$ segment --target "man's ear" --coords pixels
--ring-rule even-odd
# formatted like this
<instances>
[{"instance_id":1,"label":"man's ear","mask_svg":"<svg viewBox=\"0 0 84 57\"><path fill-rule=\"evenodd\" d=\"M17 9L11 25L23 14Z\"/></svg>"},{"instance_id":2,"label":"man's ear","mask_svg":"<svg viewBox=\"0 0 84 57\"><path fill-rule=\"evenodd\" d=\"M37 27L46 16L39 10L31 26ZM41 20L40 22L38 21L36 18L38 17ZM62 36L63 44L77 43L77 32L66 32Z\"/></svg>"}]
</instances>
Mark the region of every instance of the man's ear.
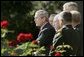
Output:
<instances>
[{"instance_id":1,"label":"man's ear","mask_svg":"<svg viewBox=\"0 0 84 57\"><path fill-rule=\"evenodd\" d=\"M43 22L47 21L46 20L46 17L42 17Z\"/></svg>"},{"instance_id":2,"label":"man's ear","mask_svg":"<svg viewBox=\"0 0 84 57\"><path fill-rule=\"evenodd\" d=\"M61 25L63 25L63 20L61 20Z\"/></svg>"},{"instance_id":3,"label":"man's ear","mask_svg":"<svg viewBox=\"0 0 84 57\"><path fill-rule=\"evenodd\" d=\"M61 24L62 22L62 26L65 22L62 18L62 20Z\"/></svg>"}]
</instances>

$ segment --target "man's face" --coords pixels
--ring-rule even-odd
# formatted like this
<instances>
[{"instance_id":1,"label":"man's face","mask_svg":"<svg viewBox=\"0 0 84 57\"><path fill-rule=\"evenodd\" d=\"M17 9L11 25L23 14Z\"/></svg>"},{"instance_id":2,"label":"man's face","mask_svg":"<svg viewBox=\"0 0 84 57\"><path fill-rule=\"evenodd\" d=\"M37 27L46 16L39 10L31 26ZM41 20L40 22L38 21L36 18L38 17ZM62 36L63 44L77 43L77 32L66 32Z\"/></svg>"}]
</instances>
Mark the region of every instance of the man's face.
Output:
<instances>
[{"instance_id":1,"label":"man's face","mask_svg":"<svg viewBox=\"0 0 84 57\"><path fill-rule=\"evenodd\" d=\"M43 22L43 19L36 13L34 17L34 20L36 24L36 26L42 26Z\"/></svg>"},{"instance_id":2,"label":"man's face","mask_svg":"<svg viewBox=\"0 0 84 57\"><path fill-rule=\"evenodd\" d=\"M53 25L55 29L55 30L59 30L63 25L63 23L61 19L54 19L53 21Z\"/></svg>"},{"instance_id":3,"label":"man's face","mask_svg":"<svg viewBox=\"0 0 84 57\"><path fill-rule=\"evenodd\" d=\"M53 28L54 26L55 30L58 30L60 25L59 22L59 20L53 20Z\"/></svg>"}]
</instances>

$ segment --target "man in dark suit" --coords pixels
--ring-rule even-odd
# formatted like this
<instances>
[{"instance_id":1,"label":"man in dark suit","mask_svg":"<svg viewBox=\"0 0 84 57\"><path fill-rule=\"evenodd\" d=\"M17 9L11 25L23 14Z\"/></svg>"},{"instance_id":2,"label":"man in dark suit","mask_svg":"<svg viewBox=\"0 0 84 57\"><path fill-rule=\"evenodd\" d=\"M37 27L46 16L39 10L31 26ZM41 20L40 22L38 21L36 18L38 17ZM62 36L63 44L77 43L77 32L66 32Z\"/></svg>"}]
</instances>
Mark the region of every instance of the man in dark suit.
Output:
<instances>
[{"instance_id":1,"label":"man in dark suit","mask_svg":"<svg viewBox=\"0 0 84 57\"><path fill-rule=\"evenodd\" d=\"M75 30L79 33L80 37L79 41L80 39L79 45L80 43L79 48L77 54L79 56L83 55L80 53L83 53L83 38L82 27L80 23L81 19L81 15L79 11L77 11L73 10L75 11L70 11L72 15L72 25Z\"/></svg>"},{"instance_id":2,"label":"man in dark suit","mask_svg":"<svg viewBox=\"0 0 84 57\"><path fill-rule=\"evenodd\" d=\"M58 37L59 38L55 44L55 47L59 46L57 45L62 45L64 41L64 45L65 44L69 45L73 47L73 52L72 52L69 54L65 54L65 56L67 56L71 54L74 55L76 55L76 53L78 49L79 45L78 47L79 43L79 36L78 32L73 29L72 24L72 16L70 12L68 12L64 11L60 13L60 15L63 19L62 20L64 25L62 29L61 35L62 35L60 38Z\"/></svg>"},{"instance_id":3,"label":"man in dark suit","mask_svg":"<svg viewBox=\"0 0 84 57\"><path fill-rule=\"evenodd\" d=\"M50 25L49 21L48 23L48 12L44 10L38 10L35 14L35 19L34 20L36 24L36 26L39 26L40 27L40 31L38 35L38 38L35 40L37 41L39 46L45 46L46 51L45 52L46 55L48 56L51 44L52 44L52 41L55 33L55 29L51 26L53 25Z\"/></svg>"}]
</instances>

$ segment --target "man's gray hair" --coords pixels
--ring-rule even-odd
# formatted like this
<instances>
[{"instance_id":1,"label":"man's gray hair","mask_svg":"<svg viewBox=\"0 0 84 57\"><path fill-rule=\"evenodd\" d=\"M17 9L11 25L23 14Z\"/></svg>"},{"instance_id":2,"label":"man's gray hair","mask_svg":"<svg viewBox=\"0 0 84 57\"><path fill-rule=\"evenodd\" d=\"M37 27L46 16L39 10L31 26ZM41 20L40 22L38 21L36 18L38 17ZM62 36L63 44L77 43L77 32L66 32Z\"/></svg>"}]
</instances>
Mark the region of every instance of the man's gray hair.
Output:
<instances>
[{"instance_id":1,"label":"man's gray hair","mask_svg":"<svg viewBox=\"0 0 84 57\"><path fill-rule=\"evenodd\" d=\"M72 20L75 22L80 22L81 16L80 12L78 11L70 11L72 15Z\"/></svg>"},{"instance_id":2,"label":"man's gray hair","mask_svg":"<svg viewBox=\"0 0 84 57\"><path fill-rule=\"evenodd\" d=\"M51 20L53 20L56 14L51 14L49 18Z\"/></svg>"},{"instance_id":3,"label":"man's gray hair","mask_svg":"<svg viewBox=\"0 0 84 57\"><path fill-rule=\"evenodd\" d=\"M64 11L68 10L69 11L74 10L78 10L78 6L76 2L68 2L63 5L63 10L66 10Z\"/></svg>"},{"instance_id":4,"label":"man's gray hair","mask_svg":"<svg viewBox=\"0 0 84 57\"><path fill-rule=\"evenodd\" d=\"M36 11L36 14L40 17L44 17L48 18L48 16L49 16L47 11L43 10L40 10Z\"/></svg>"},{"instance_id":5,"label":"man's gray hair","mask_svg":"<svg viewBox=\"0 0 84 57\"><path fill-rule=\"evenodd\" d=\"M60 14L56 14L58 15L55 15L53 22L53 27L56 29L54 30L59 30L62 26L62 19L63 19Z\"/></svg>"}]
</instances>

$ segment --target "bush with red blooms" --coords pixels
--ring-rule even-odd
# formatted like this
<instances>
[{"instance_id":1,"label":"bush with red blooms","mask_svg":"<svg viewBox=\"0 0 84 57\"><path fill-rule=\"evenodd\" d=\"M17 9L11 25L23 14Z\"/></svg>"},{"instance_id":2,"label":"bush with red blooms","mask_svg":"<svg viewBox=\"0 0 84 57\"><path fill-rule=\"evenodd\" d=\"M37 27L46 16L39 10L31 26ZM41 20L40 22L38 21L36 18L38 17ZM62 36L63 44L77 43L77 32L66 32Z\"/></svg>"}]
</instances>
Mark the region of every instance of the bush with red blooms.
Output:
<instances>
[{"instance_id":1,"label":"bush with red blooms","mask_svg":"<svg viewBox=\"0 0 84 57\"><path fill-rule=\"evenodd\" d=\"M30 40L34 39L33 38L33 35L31 33L27 34L23 33L20 33L17 37L17 41L20 42L24 42Z\"/></svg>"},{"instance_id":2,"label":"bush with red blooms","mask_svg":"<svg viewBox=\"0 0 84 57\"><path fill-rule=\"evenodd\" d=\"M59 52L56 52L55 51L54 56L61 56L63 55Z\"/></svg>"},{"instance_id":3,"label":"bush with red blooms","mask_svg":"<svg viewBox=\"0 0 84 57\"><path fill-rule=\"evenodd\" d=\"M3 20L2 22L1 20L1 28L7 28L8 24L9 24L7 20Z\"/></svg>"}]
</instances>

